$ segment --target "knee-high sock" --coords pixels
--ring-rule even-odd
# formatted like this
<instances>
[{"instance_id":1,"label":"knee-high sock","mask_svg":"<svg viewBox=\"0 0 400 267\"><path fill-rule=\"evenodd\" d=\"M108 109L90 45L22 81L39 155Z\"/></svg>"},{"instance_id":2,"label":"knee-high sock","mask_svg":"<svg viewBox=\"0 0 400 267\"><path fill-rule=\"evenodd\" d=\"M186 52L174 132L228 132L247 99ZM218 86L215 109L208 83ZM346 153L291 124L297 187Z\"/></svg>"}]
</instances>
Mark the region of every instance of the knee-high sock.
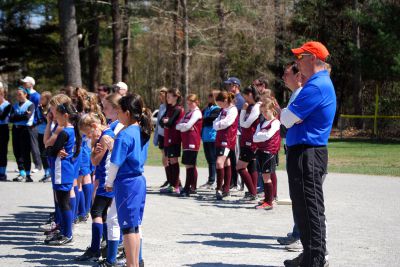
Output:
<instances>
[{"instance_id":1,"label":"knee-high sock","mask_svg":"<svg viewBox=\"0 0 400 267\"><path fill-rule=\"evenodd\" d=\"M179 163L175 163L175 164L170 165L171 171L171 180L173 181L172 185L176 188L179 187L180 183L180 179L179 176L180 172Z\"/></svg>"},{"instance_id":2,"label":"knee-high sock","mask_svg":"<svg viewBox=\"0 0 400 267\"><path fill-rule=\"evenodd\" d=\"M258 178L258 176L259 176L257 171L253 171L253 172L249 174L251 174L252 182L257 193Z\"/></svg>"},{"instance_id":3,"label":"knee-high sock","mask_svg":"<svg viewBox=\"0 0 400 267\"><path fill-rule=\"evenodd\" d=\"M216 171L216 167L215 163L210 163L212 164L208 164L209 175L208 182L210 182L210 183L215 181Z\"/></svg>"},{"instance_id":4,"label":"knee-high sock","mask_svg":"<svg viewBox=\"0 0 400 267\"><path fill-rule=\"evenodd\" d=\"M143 256L142 249L143 240L144 239L140 238L140 242L139 257L139 262L143 260Z\"/></svg>"},{"instance_id":5,"label":"knee-high sock","mask_svg":"<svg viewBox=\"0 0 400 267\"><path fill-rule=\"evenodd\" d=\"M198 175L197 168L195 165L193 168L193 177L191 186L193 190L196 190L197 189L197 185Z\"/></svg>"},{"instance_id":6,"label":"knee-high sock","mask_svg":"<svg viewBox=\"0 0 400 267\"><path fill-rule=\"evenodd\" d=\"M193 175L193 168L186 168L186 179L184 189L187 191L189 191L191 188L193 177L194 173Z\"/></svg>"},{"instance_id":7,"label":"knee-high sock","mask_svg":"<svg viewBox=\"0 0 400 267\"><path fill-rule=\"evenodd\" d=\"M83 183L82 188L85 198L85 205L86 205L85 209L87 213L89 213L91 208L92 202L93 184L91 183L89 184L84 184Z\"/></svg>"},{"instance_id":8,"label":"knee-high sock","mask_svg":"<svg viewBox=\"0 0 400 267\"><path fill-rule=\"evenodd\" d=\"M165 168L166 178L168 182L171 186L172 182L171 184L171 176L170 165L167 166L163 168Z\"/></svg>"},{"instance_id":9,"label":"knee-high sock","mask_svg":"<svg viewBox=\"0 0 400 267\"><path fill-rule=\"evenodd\" d=\"M72 237L72 228L73 218L72 209L68 210L61 211L62 218L61 219L61 231L63 235L69 238Z\"/></svg>"},{"instance_id":10,"label":"knee-high sock","mask_svg":"<svg viewBox=\"0 0 400 267\"><path fill-rule=\"evenodd\" d=\"M231 181L232 177L231 166L225 166L224 171L224 188L223 192L226 193L228 193L230 190Z\"/></svg>"},{"instance_id":11,"label":"knee-high sock","mask_svg":"<svg viewBox=\"0 0 400 267\"><path fill-rule=\"evenodd\" d=\"M87 212L86 211L85 198L83 190L82 190L78 192L79 197L78 206L78 215L82 217L86 215Z\"/></svg>"},{"instance_id":12,"label":"knee-high sock","mask_svg":"<svg viewBox=\"0 0 400 267\"><path fill-rule=\"evenodd\" d=\"M112 264L116 262L116 259L118 251L119 240L108 240L107 247L107 262L108 262Z\"/></svg>"},{"instance_id":13,"label":"knee-high sock","mask_svg":"<svg viewBox=\"0 0 400 267\"><path fill-rule=\"evenodd\" d=\"M97 252L100 250L100 246L101 238L103 234L103 224L99 223L92 223L92 234L91 249L93 252Z\"/></svg>"},{"instance_id":14,"label":"knee-high sock","mask_svg":"<svg viewBox=\"0 0 400 267\"><path fill-rule=\"evenodd\" d=\"M276 172L274 172L270 174L273 187L273 194L272 192L273 198L276 198L277 196L277 177Z\"/></svg>"},{"instance_id":15,"label":"knee-high sock","mask_svg":"<svg viewBox=\"0 0 400 267\"><path fill-rule=\"evenodd\" d=\"M74 186L74 191L76 200L76 204L73 211L74 219L76 219L78 215L78 211L79 197L80 197L79 192L78 186Z\"/></svg>"},{"instance_id":16,"label":"knee-high sock","mask_svg":"<svg viewBox=\"0 0 400 267\"><path fill-rule=\"evenodd\" d=\"M107 233L108 233L107 227L107 223L103 223L103 240L108 241L108 237Z\"/></svg>"},{"instance_id":17,"label":"knee-high sock","mask_svg":"<svg viewBox=\"0 0 400 267\"><path fill-rule=\"evenodd\" d=\"M222 187L224 179L224 168L220 169L216 169L217 175L217 188L215 189L219 190L222 190Z\"/></svg>"},{"instance_id":18,"label":"knee-high sock","mask_svg":"<svg viewBox=\"0 0 400 267\"><path fill-rule=\"evenodd\" d=\"M76 197L74 197L72 198L71 196L70 200L70 204L72 216L72 224L73 222L76 218L76 213L75 213L77 204L76 201Z\"/></svg>"},{"instance_id":19,"label":"knee-high sock","mask_svg":"<svg viewBox=\"0 0 400 267\"><path fill-rule=\"evenodd\" d=\"M273 184L271 183L264 183L265 202L266 202L270 205L272 205L273 197Z\"/></svg>"},{"instance_id":20,"label":"knee-high sock","mask_svg":"<svg viewBox=\"0 0 400 267\"><path fill-rule=\"evenodd\" d=\"M256 195L256 189L253 183L252 178L248 171L244 168L245 169L241 169L238 171L241 177L244 182L244 183L247 187L251 195Z\"/></svg>"}]
</instances>

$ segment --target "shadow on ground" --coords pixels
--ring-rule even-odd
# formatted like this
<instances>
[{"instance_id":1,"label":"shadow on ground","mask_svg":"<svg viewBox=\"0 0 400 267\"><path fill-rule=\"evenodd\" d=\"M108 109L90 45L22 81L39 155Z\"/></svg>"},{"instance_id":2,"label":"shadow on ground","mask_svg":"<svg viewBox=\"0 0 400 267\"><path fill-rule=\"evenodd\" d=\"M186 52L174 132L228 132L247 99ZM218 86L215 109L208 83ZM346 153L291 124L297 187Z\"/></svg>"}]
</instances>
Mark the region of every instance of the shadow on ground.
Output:
<instances>
[{"instance_id":1,"label":"shadow on ground","mask_svg":"<svg viewBox=\"0 0 400 267\"><path fill-rule=\"evenodd\" d=\"M239 264L228 264L217 262L200 262L202 263L188 264L183 266L200 267L277 267L275 266L257 265Z\"/></svg>"},{"instance_id":2,"label":"shadow on ground","mask_svg":"<svg viewBox=\"0 0 400 267\"><path fill-rule=\"evenodd\" d=\"M52 247L44 245L43 241L45 237L41 231L39 231L38 226L45 222L48 217L50 207L32 206L20 206L27 210L5 216L0 216L0 244L3 246L10 246L7 250L7 254L0 255L0 259L21 259L29 265L36 266L39 264L49 266L76 266L73 261L74 255L71 255L72 252L80 251L80 249L76 249L69 245L61 247Z\"/></svg>"}]
</instances>

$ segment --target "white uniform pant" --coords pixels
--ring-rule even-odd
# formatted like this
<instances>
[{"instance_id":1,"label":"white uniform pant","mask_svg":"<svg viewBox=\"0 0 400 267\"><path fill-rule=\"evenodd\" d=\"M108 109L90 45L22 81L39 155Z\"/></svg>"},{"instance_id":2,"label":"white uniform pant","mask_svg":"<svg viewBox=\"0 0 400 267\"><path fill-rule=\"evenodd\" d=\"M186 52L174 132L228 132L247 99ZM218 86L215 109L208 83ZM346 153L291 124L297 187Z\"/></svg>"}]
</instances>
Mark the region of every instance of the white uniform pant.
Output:
<instances>
[{"instance_id":1,"label":"white uniform pant","mask_svg":"<svg viewBox=\"0 0 400 267\"><path fill-rule=\"evenodd\" d=\"M118 221L117 211L115 201L116 203L115 199L113 199L110 207L107 214L107 232L108 240L115 241L120 240L120 229Z\"/></svg>"}]
</instances>

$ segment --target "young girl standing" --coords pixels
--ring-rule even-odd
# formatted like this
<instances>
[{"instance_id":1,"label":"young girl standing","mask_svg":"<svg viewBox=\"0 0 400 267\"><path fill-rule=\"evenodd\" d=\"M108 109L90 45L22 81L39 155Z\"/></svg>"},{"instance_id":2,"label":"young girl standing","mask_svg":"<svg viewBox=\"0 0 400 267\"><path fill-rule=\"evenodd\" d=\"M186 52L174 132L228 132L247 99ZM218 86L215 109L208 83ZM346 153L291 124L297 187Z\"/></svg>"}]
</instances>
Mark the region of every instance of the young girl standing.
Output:
<instances>
[{"instance_id":1,"label":"young girl standing","mask_svg":"<svg viewBox=\"0 0 400 267\"><path fill-rule=\"evenodd\" d=\"M31 144L30 140L29 129L33 124L34 120L35 106L32 102L27 99L28 93L24 87L21 86L17 88L16 94L17 102L11 107L9 122L13 122L12 135L12 141L14 153L18 166L19 172L19 176L12 180L19 182L24 180L27 182L33 182L30 175L31 167L31 159L30 155L31 149Z\"/></svg>"},{"instance_id":2,"label":"young girl standing","mask_svg":"<svg viewBox=\"0 0 400 267\"><path fill-rule=\"evenodd\" d=\"M51 138L46 142L51 172L53 188L61 217L60 235L55 235L50 239L46 239L46 243L50 245L61 245L66 244L72 241L72 234L73 212L70 202L70 193L72 189L74 179L76 172L74 167L76 164L75 162L80 152L81 138L78 128L78 124L79 116L76 110L72 104L59 104L53 113L54 118L58 125L54 133L57 139Z\"/></svg>"},{"instance_id":3,"label":"young girl standing","mask_svg":"<svg viewBox=\"0 0 400 267\"><path fill-rule=\"evenodd\" d=\"M127 260L127 267L134 267L139 266L140 239L139 228L142 222L145 203L146 191L146 182L143 173L143 166L147 156L147 150L148 142L151 132L151 119L143 114L144 107L143 102L140 96L133 94L121 98L119 102L118 118L120 122L124 124L126 128L120 132L115 140L114 146L111 158L110 173L109 178L106 183L108 192L114 189L118 216L118 221L123 234L123 239Z\"/></svg>"},{"instance_id":4,"label":"young girl standing","mask_svg":"<svg viewBox=\"0 0 400 267\"><path fill-rule=\"evenodd\" d=\"M213 122L218 116L220 112L221 108L216 104L215 99L218 94L219 94L220 90L212 90L208 95L208 104L206 108L202 112L203 118L202 137L203 147L205 155L208 165L209 175L208 180L205 184L200 187L202 188L211 189L215 181L216 171L216 159L217 159L215 146L216 132L213 126Z\"/></svg>"},{"instance_id":5,"label":"young girl standing","mask_svg":"<svg viewBox=\"0 0 400 267\"><path fill-rule=\"evenodd\" d=\"M37 109L37 113L38 118L37 119L38 141L40 154L43 167L45 173L43 177L39 182L47 182L51 181L50 170L49 166L45 147L44 142L44 134L46 129L47 123L47 115L50 111L50 101L53 95L48 91L41 92L40 103Z\"/></svg>"},{"instance_id":6,"label":"young girl standing","mask_svg":"<svg viewBox=\"0 0 400 267\"><path fill-rule=\"evenodd\" d=\"M180 121L183 116L184 112L183 108L180 105L181 95L179 89L170 89L167 93L167 101L168 105L167 110L160 122L161 127L164 127L164 149L165 155L168 159L167 178L169 173L169 179L171 182L170 186L165 188L160 189L160 193L173 193L180 194L179 162L177 157L180 157L181 151L181 137L180 133L176 128L177 123Z\"/></svg>"},{"instance_id":7,"label":"young girl standing","mask_svg":"<svg viewBox=\"0 0 400 267\"><path fill-rule=\"evenodd\" d=\"M196 166L197 156L198 152L200 148L201 132L202 124L202 113L198 107L199 103L198 97L194 94L187 95L187 106L189 110L184 116L181 120L176 126L176 129L181 132L181 136L183 149L182 164L184 164L186 168L186 179L185 186L180 195L186 196L190 196L190 194L196 194L197 181L198 175Z\"/></svg>"},{"instance_id":8,"label":"young girl standing","mask_svg":"<svg viewBox=\"0 0 400 267\"><path fill-rule=\"evenodd\" d=\"M95 172L96 193L91 211L92 223L92 239L91 246L87 248L83 255L76 258L77 261L88 261L97 260L100 256L100 245L103 232L107 227L103 226L106 222L108 208L110 207L114 195L113 192L107 192L105 188L105 183L108 178L111 154L114 140L114 132L107 126L102 124L102 120L100 119L98 114L90 113L83 115L79 123L79 128L81 132L91 139L92 145L91 161L94 166L96 166Z\"/></svg>"},{"instance_id":9,"label":"young girl standing","mask_svg":"<svg viewBox=\"0 0 400 267\"><path fill-rule=\"evenodd\" d=\"M11 105L6 99L7 92L4 88L2 83L0 81L0 181L6 181L7 179L6 171L9 136L9 129L8 124L9 118L9 114L11 110Z\"/></svg>"},{"instance_id":10,"label":"young girl standing","mask_svg":"<svg viewBox=\"0 0 400 267\"><path fill-rule=\"evenodd\" d=\"M254 86L251 86L244 88L242 94L246 102L243 106L240 115L241 138L240 139L240 156L236 168L249 191L245 195L244 200L255 200L257 196L257 186L258 174L256 166L255 155L256 146L253 142L253 136L259 123L260 109L260 98L257 90Z\"/></svg>"},{"instance_id":11,"label":"young girl standing","mask_svg":"<svg viewBox=\"0 0 400 267\"><path fill-rule=\"evenodd\" d=\"M281 141L280 134L280 123L276 116L278 115L274 101L270 98L265 98L260 106L260 110L265 120L264 120L258 124L256 131L253 137L253 141L257 147L256 155L257 159L258 169L262 174L264 185L264 191L265 197L255 209L262 209L269 210L273 209L274 190L271 178L271 173L275 172L276 164L276 155L279 150Z\"/></svg>"},{"instance_id":12,"label":"young girl standing","mask_svg":"<svg viewBox=\"0 0 400 267\"><path fill-rule=\"evenodd\" d=\"M213 128L217 131L216 140L216 146L217 160L216 164L217 178L216 199L222 200L226 197L230 196L230 192L229 192L231 180L231 163L229 157L228 158L230 151L235 149L238 123L238 111L234 104L234 94L224 91L218 94L216 98L217 105L222 108L222 109L218 117L213 123ZM224 184L222 189L223 182Z\"/></svg>"}]
</instances>

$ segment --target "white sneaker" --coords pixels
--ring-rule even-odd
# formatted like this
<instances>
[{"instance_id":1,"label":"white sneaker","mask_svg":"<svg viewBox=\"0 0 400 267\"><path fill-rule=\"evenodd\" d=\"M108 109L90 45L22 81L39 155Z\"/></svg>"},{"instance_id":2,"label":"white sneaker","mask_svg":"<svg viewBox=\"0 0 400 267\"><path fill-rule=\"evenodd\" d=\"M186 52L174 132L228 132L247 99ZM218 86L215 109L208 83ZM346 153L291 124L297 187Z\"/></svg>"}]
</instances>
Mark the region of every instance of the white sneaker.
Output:
<instances>
[{"instance_id":1,"label":"white sneaker","mask_svg":"<svg viewBox=\"0 0 400 267\"><path fill-rule=\"evenodd\" d=\"M302 244L300 240L298 240L290 244L285 246L285 249L291 252L299 252L303 251L303 249Z\"/></svg>"},{"instance_id":2,"label":"white sneaker","mask_svg":"<svg viewBox=\"0 0 400 267\"><path fill-rule=\"evenodd\" d=\"M33 168L35 169L31 170L31 173L36 173L40 171L38 168Z\"/></svg>"}]
</instances>

